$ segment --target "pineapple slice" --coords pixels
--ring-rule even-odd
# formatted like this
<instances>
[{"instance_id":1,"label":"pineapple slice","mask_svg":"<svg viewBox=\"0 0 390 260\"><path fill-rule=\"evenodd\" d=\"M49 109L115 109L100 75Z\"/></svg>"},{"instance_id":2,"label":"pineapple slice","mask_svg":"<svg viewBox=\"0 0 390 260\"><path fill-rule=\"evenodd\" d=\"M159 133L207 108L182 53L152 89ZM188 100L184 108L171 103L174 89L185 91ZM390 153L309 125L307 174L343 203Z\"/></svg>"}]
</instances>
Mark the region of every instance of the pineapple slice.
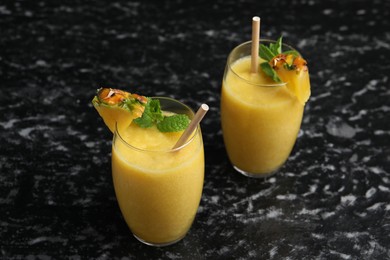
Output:
<instances>
[{"instance_id":1,"label":"pineapple slice","mask_svg":"<svg viewBox=\"0 0 390 260\"><path fill-rule=\"evenodd\" d=\"M277 74L282 81L287 83L287 87L297 98L299 102L303 105L306 103L309 98L311 93L310 86L310 82L308 70L306 61L300 56L296 57L291 54L279 54L273 58L270 62L271 67L275 70Z\"/></svg>"},{"instance_id":2,"label":"pineapple slice","mask_svg":"<svg viewBox=\"0 0 390 260\"><path fill-rule=\"evenodd\" d=\"M92 101L93 105L103 119L106 125L110 130L113 134L115 132L116 124L120 131L128 127L132 123L133 119L137 118L141 116L143 112L148 99L146 97L116 89L108 88L99 88L96 95Z\"/></svg>"}]
</instances>

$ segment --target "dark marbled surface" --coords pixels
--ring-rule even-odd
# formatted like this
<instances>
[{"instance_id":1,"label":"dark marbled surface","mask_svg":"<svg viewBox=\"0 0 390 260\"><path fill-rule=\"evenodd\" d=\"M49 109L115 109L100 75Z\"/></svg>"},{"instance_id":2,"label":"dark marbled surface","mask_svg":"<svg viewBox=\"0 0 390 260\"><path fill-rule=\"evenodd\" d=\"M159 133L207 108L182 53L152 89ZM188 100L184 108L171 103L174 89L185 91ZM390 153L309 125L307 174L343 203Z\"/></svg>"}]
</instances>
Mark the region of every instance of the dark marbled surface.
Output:
<instances>
[{"instance_id":1,"label":"dark marbled surface","mask_svg":"<svg viewBox=\"0 0 390 260\"><path fill-rule=\"evenodd\" d=\"M252 1L172 1L153 3L122 1L5 1L0 4L0 258L9 259L226 259L390 259L390 100L389 76L390 66L390 1L316 1L312 0ZM195 222L186 238L177 244L164 248L154 248L141 244L132 237L117 206L110 173L110 135L90 103L95 89L102 86L123 88L147 95L164 95L177 98L195 109L204 101L212 107L202 124L206 156L206 172L203 196ZM265 180L250 179L237 174L230 165L225 152L220 128L219 107L221 81L227 55L234 46L250 38L250 20L253 15L262 16L262 37L275 39L282 33L286 42L298 48L309 62L312 86L312 96L307 106L299 137L289 160L277 174Z\"/></svg>"}]
</instances>

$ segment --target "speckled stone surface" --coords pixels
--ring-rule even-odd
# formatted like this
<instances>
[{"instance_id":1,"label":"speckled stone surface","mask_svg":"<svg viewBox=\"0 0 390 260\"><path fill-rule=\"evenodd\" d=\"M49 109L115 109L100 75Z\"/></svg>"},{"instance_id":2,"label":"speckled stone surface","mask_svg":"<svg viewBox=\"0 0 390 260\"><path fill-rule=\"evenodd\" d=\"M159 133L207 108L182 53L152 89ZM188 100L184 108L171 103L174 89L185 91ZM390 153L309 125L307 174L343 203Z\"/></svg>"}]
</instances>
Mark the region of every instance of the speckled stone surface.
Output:
<instances>
[{"instance_id":1,"label":"speckled stone surface","mask_svg":"<svg viewBox=\"0 0 390 260\"><path fill-rule=\"evenodd\" d=\"M390 61L390 1L316 1L312 0L250 1L173 1L150 3L127 1L5 1L0 2L0 259L272 259L390 259L390 94L389 81ZM162 95L177 98L195 109L204 101L212 108L202 123L206 157L206 173L202 200L195 222L185 239L175 245L163 248L145 246L133 238L122 217L116 201L110 171L111 136L90 103L96 89L102 86L132 89L145 95ZM275 39L282 33L286 42L296 47L309 62L312 87L312 95L306 109L299 137L289 160L277 174L265 180L247 178L234 171L229 162L225 151L220 127L219 108L221 81L227 56L234 46L250 38L250 22L253 15L262 16L262 37Z\"/></svg>"}]
</instances>

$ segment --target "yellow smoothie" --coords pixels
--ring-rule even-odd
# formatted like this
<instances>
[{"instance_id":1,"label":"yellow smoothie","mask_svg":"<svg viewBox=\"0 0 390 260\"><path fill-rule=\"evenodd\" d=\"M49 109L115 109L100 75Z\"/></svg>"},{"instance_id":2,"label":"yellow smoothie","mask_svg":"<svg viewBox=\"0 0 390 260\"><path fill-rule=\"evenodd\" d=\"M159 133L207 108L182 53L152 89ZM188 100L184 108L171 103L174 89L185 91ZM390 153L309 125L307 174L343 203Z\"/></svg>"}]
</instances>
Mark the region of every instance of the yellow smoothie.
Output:
<instances>
[{"instance_id":1,"label":"yellow smoothie","mask_svg":"<svg viewBox=\"0 0 390 260\"><path fill-rule=\"evenodd\" d=\"M221 118L224 141L230 160L237 170L248 176L259 177L269 174L278 169L287 159L294 145L301 123L304 107L289 90L286 83L276 83L260 71L259 73L251 73L251 64L250 55L238 59L227 66L223 82L221 97Z\"/></svg>"},{"instance_id":2,"label":"yellow smoothie","mask_svg":"<svg viewBox=\"0 0 390 260\"><path fill-rule=\"evenodd\" d=\"M154 126L150 128L141 128L133 123L124 131L115 133L112 148L112 168L113 180L117 199L124 218L134 235L143 242L155 245L165 245L173 243L185 236L193 221L201 199L204 177L204 153L201 132L199 127L185 145L174 150L172 148L183 132L162 133Z\"/></svg>"}]
</instances>

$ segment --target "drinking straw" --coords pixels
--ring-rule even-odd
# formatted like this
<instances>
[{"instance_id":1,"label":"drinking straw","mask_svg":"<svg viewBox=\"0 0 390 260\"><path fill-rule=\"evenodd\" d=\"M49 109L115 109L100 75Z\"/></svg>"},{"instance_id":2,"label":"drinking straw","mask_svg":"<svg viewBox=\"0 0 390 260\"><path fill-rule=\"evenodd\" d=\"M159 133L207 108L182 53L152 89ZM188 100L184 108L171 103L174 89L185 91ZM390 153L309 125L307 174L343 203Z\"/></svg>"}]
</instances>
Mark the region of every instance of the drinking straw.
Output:
<instances>
[{"instance_id":1,"label":"drinking straw","mask_svg":"<svg viewBox=\"0 0 390 260\"><path fill-rule=\"evenodd\" d=\"M173 149L177 148L183 145L187 140L196 128L205 115L209 109L209 106L206 104L202 104L196 113L189 125L183 133L177 142L172 149Z\"/></svg>"},{"instance_id":2,"label":"drinking straw","mask_svg":"<svg viewBox=\"0 0 390 260\"><path fill-rule=\"evenodd\" d=\"M256 73L258 72L259 62L259 48L260 28L260 19L258 16L254 16L252 19L252 36L251 63L251 71L252 73Z\"/></svg>"}]
</instances>

